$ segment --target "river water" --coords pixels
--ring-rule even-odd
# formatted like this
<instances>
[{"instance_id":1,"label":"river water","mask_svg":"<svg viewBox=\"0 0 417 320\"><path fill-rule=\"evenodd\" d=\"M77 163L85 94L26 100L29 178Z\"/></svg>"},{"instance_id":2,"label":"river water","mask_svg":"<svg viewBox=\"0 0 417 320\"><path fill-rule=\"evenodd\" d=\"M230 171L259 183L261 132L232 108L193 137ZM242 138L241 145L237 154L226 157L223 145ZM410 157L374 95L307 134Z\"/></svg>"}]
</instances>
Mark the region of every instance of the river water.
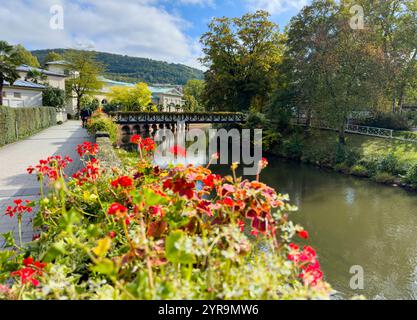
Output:
<instances>
[{"instance_id":1,"label":"river water","mask_svg":"<svg viewBox=\"0 0 417 320\"><path fill-rule=\"evenodd\" d=\"M393 187L381 185L370 181L347 176L306 165L284 161L279 159L270 159L270 164L261 177L262 181L275 188L278 192L290 195L291 202L299 207L299 211L291 215L292 220L303 225L310 234L309 242L317 251L326 279L343 298L348 298L358 294L370 299L417 299L417 194ZM350 288L351 266L362 266L364 273L364 290L354 290Z\"/></svg>"}]
</instances>

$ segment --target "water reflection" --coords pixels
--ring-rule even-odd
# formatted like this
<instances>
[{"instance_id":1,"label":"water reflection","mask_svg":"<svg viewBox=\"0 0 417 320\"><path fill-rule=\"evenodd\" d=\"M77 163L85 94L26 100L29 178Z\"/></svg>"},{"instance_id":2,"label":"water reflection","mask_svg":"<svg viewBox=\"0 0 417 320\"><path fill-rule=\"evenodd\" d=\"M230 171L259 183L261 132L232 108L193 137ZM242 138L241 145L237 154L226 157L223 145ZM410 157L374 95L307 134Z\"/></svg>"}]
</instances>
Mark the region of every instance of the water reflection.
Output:
<instances>
[{"instance_id":1,"label":"water reflection","mask_svg":"<svg viewBox=\"0 0 417 320\"><path fill-rule=\"evenodd\" d=\"M300 210L292 216L293 220L305 226L311 233L310 241L317 249L327 280L339 291L349 297L355 294L363 294L370 298L406 299L416 297L417 233L417 194L330 172L303 165L274 160L262 176L262 180L283 193L288 193L293 203L297 204ZM349 270L352 265L361 265L365 272L365 289L356 291L349 288L350 277Z\"/></svg>"}]
</instances>

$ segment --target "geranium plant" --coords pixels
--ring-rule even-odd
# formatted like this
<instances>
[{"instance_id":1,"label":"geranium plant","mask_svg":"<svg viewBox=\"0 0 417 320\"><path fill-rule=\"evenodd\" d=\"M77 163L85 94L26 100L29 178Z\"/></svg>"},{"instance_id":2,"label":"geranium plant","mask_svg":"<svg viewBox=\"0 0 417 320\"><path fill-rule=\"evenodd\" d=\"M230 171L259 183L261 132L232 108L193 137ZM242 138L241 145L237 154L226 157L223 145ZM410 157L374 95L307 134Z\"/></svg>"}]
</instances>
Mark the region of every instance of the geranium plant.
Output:
<instances>
[{"instance_id":1,"label":"geranium plant","mask_svg":"<svg viewBox=\"0 0 417 320\"><path fill-rule=\"evenodd\" d=\"M309 234L288 220L288 213L295 209L288 203L288 197L277 193L262 182L245 180L236 176L237 163L232 166L232 176L223 177L212 172L209 167L179 166L163 168L153 165L151 156L156 146L152 140L133 137L140 155L134 165L122 169L102 167L96 156L99 147L87 142L77 148L85 166L71 178L66 180L64 169L69 158L59 158L28 169L32 173L37 172L41 184L48 182L49 186L47 195L43 189L35 222L38 235L23 248L15 244L11 234L4 235L8 249L0 253L0 297L7 299L263 299L328 298L331 291L330 287L324 280L315 251L308 245L293 244L292 238L305 242ZM267 167L267 161L263 158L260 168Z\"/></svg>"}]
</instances>

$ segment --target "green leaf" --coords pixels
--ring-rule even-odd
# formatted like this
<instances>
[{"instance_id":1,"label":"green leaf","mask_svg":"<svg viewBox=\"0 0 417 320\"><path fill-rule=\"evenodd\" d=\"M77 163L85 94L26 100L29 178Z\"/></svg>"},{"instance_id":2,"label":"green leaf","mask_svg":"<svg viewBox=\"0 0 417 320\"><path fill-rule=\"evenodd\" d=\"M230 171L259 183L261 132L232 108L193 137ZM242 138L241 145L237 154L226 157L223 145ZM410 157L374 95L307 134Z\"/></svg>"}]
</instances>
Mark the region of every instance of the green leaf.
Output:
<instances>
[{"instance_id":1,"label":"green leaf","mask_svg":"<svg viewBox=\"0 0 417 320\"><path fill-rule=\"evenodd\" d=\"M170 233L166 240L165 250L166 252L166 257L170 262L175 263L187 264L195 262L195 258L193 254L177 248L176 244L185 240L186 236L183 231L178 230Z\"/></svg>"},{"instance_id":2,"label":"green leaf","mask_svg":"<svg viewBox=\"0 0 417 320\"><path fill-rule=\"evenodd\" d=\"M111 239L108 237L104 237L106 238L101 239L98 241L98 245L94 248L91 250L99 257L104 257L107 253L111 246Z\"/></svg>"},{"instance_id":3,"label":"green leaf","mask_svg":"<svg viewBox=\"0 0 417 320\"><path fill-rule=\"evenodd\" d=\"M102 259L99 263L91 267L91 271L110 276L115 275L117 274L117 270L115 265L113 261L109 259Z\"/></svg>"},{"instance_id":4,"label":"green leaf","mask_svg":"<svg viewBox=\"0 0 417 320\"><path fill-rule=\"evenodd\" d=\"M61 240L61 241L54 243L51 246L46 253L44 259L42 259L46 262L50 262L54 260L57 257L61 255L63 255L67 253L65 248L65 244L64 241Z\"/></svg>"},{"instance_id":5,"label":"green leaf","mask_svg":"<svg viewBox=\"0 0 417 320\"><path fill-rule=\"evenodd\" d=\"M7 248L14 247L16 246L12 231L9 231L9 232L2 234L3 239L4 237L5 242L4 247Z\"/></svg>"}]
</instances>

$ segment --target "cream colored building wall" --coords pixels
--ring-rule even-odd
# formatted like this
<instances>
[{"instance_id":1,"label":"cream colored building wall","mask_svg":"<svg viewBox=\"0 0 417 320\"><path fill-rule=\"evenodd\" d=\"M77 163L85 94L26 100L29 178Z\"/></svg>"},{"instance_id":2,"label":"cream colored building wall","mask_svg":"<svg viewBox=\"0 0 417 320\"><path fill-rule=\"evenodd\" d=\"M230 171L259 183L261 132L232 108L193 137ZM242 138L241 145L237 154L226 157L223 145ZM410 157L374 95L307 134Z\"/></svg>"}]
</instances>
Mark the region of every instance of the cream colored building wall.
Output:
<instances>
[{"instance_id":1,"label":"cream colored building wall","mask_svg":"<svg viewBox=\"0 0 417 320\"><path fill-rule=\"evenodd\" d=\"M42 91L38 90L23 89L16 87L5 87L3 91L3 105L11 107L37 107L42 106Z\"/></svg>"}]
</instances>

